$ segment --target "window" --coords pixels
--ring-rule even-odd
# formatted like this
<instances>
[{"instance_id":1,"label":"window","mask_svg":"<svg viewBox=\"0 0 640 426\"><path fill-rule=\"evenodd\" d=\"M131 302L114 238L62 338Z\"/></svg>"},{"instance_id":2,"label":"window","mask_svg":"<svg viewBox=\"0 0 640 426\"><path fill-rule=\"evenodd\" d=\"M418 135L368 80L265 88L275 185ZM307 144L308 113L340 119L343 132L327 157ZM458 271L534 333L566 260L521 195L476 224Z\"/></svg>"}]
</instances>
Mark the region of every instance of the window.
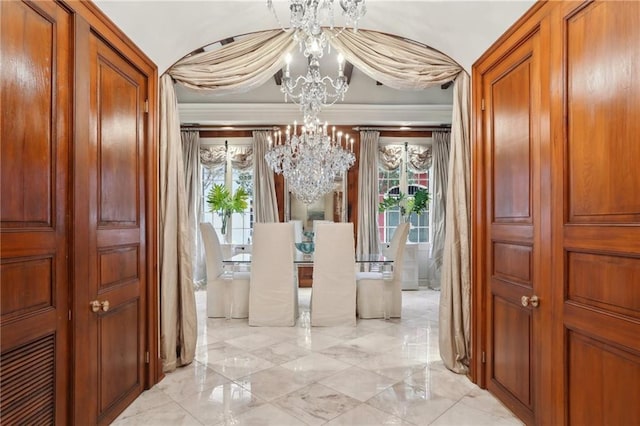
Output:
<instances>
[{"instance_id":1,"label":"window","mask_svg":"<svg viewBox=\"0 0 640 426\"><path fill-rule=\"evenodd\" d=\"M221 243L228 242L234 244L251 244L254 217L253 212L253 168L245 165L241 168L235 167L231 160L233 151L246 151L247 147L242 146L236 147L229 145L228 149L231 155L226 155L226 159L218 163L201 166L201 222L211 222L219 236ZM212 187L217 184L223 184L233 193L242 186L249 195L247 201L248 207L243 213L233 213L227 224L227 235L224 239L221 234L222 221L218 214L210 211L210 207L207 203L207 196Z\"/></svg>"},{"instance_id":2,"label":"window","mask_svg":"<svg viewBox=\"0 0 640 426\"><path fill-rule=\"evenodd\" d=\"M401 192L410 196L414 194L418 189L423 188L429 190L429 180L430 166L426 171L420 172L413 171L406 167L405 161L401 161L398 167L392 170L388 170L383 167L379 166L378 183L378 201L380 202L385 196L392 195L397 195ZM430 240L430 211L428 206L427 211L420 215L411 214L411 225L408 240L414 243L428 243ZM378 225L379 237L381 242L389 242L391 239L396 228L402 221L399 207L397 207L378 214Z\"/></svg>"}]
</instances>

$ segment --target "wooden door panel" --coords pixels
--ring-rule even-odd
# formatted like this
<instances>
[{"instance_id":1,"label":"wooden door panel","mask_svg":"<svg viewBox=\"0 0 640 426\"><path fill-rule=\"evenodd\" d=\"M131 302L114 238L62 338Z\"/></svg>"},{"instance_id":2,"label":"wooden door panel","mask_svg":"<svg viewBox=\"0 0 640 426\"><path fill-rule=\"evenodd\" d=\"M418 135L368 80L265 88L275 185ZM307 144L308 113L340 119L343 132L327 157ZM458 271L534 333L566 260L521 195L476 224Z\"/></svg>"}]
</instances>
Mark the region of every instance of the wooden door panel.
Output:
<instances>
[{"instance_id":1,"label":"wooden door panel","mask_svg":"<svg viewBox=\"0 0 640 426\"><path fill-rule=\"evenodd\" d=\"M493 220L497 222L531 222L531 185L530 106L531 102L529 90L521 90L530 86L530 61L525 58L522 62L507 71L492 83L491 103L493 136L492 145L493 180L494 200L493 199L494 213Z\"/></svg>"},{"instance_id":2,"label":"wooden door panel","mask_svg":"<svg viewBox=\"0 0 640 426\"><path fill-rule=\"evenodd\" d=\"M490 379L503 388L531 410L532 406L531 382L530 369L520 367L524 365L530 365L530 341L532 334L531 311L524 308L519 304L495 295L492 305L493 309L493 347L492 370L494 376Z\"/></svg>"},{"instance_id":3,"label":"wooden door panel","mask_svg":"<svg viewBox=\"0 0 640 426\"><path fill-rule=\"evenodd\" d=\"M640 319L640 266L640 258L569 251L567 255L567 275L568 283L567 300L576 302L586 307L589 306L596 309L600 309Z\"/></svg>"},{"instance_id":4,"label":"wooden door panel","mask_svg":"<svg viewBox=\"0 0 640 426\"><path fill-rule=\"evenodd\" d=\"M0 117L0 172L0 258L0 399L0 424L67 424L69 307L68 228L67 224L69 184L70 115L69 88L72 80L70 54L70 18L66 10L53 2L13 2L0 2L0 94L2 109Z\"/></svg>"},{"instance_id":5,"label":"wooden door panel","mask_svg":"<svg viewBox=\"0 0 640 426\"><path fill-rule=\"evenodd\" d=\"M100 172L97 185L100 190L99 227L126 225L137 226L139 215L139 186L140 172L139 167L141 154L138 150L140 132L138 119L140 115L139 103L141 97L139 81L132 81L118 69L116 64L112 64L103 58L99 58L98 69L100 90L99 95L100 121L98 129L98 164Z\"/></svg>"},{"instance_id":6,"label":"wooden door panel","mask_svg":"<svg viewBox=\"0 0 640 426\"><path fill-rule=\"evenodd\" d=\"M99 396L94 419L98 424L107 424L141 393L144 385L145 347L145 270L145 192L144 105L146 98L146 77L97 36L92 35L89 43L92 61L90 106L92 129L90 181L95 183L90 189L91 196L90 241L91 260L89 269L90 281L89 299L109 303L109 311L101 310L91 317L91 329L94 336L91 352L95 354L96 392Z\"/></svg>"},{"instance_id":7,"label":"wooden door panel","mask_svg":"<svg viewBox=\"0 0 640 426\"><path fill-rule=\"evenodd\" d=\"M141 373L139 360L143 356L140 352L141 349L139 331L122 333L133 325L140 324L138 300L134 299L126 303L119 303L117 308L104 312L99 315L98 333L99 339L98 353L102 359L118 360L115 362L102 363L102 367L99 371L99 381L100 385L99 400L100 412L105 412L115 405L122 396L136 391L141 384L139 380Z\"/></svg>"},{"instance_id":8,"label":"wooden door panel","mask_svg":"<svg viewBox=\"0 0 640 426\"><path fill-rule=\"evenodd\" d=\"M532 277L532 247L528 245L513 244L509 243L497 242L493 245L493 276L504 280L526 284L530 285Z\"/></svg>"},{"instance_id":9,"label":"wooden door panel","mask_svg":"<svg viewBox=\"0 0 640 426\"><path fill-rule=\"evenodd\" d=\"M638 424L635 420L640 419L640 385L640 354L621 350L610 345L585 336L577 332L571 331L568 335L568 396L568 416L572 424L583 425L601 425L606 424L624 425ZM621 392L622 387L625 391Z\"/></svg>"},{"instance_id":10,"label":"wooden door panel","mask_svg":"<svg viewBox=\"0 0 640 426\"><path fill-rule=\"evenodd\" d=\"M578 223L640 221L640 197L628 195L640 193L640 177L637 160L640 156L640 145L637 138L640 133L640 79L640 56L637 3L624 8L602 2L588 7L567 20L565 29L567 33L565 62L568 83L566 96L568 129L567 145L569 212L569 221Z\"/></svg>"},{"instance_id":11,"label":"wooden door panel","mask_svg":"<svg viewBox=\"0 0 640 426\"><path fill-rule=\"evenodd\" d=\"M487 360L486 382L489 389L522 418L532 423L535 418L534 390L535 380L534 338L536 325L536 316L531 306L521 306L521 297L535 295L537 284L533 267L537 253L535 242L537 218L534 202L535 180L537 176L535 150L539 144L532 124L537 118L537 89L536 76L539 71L535 53L538 37L536 32L505 57L483 76L483 94L486 106L485 134L486 180L489 184L486 194L486 202L489 221L487 225L486 267L488 332L486 348Z\"/></svg>"},{"instance_id":12,"label":"wooden door panel","mask_svg":"<svg viewBox=\"0 0 640 426\"><path fill-rule=\"evenodd\" d=\"M564 261L555 267L554 278L560 285L554 287L559 324L557 334L565 344L553 351L554 360L567 374L555 377L557 387L566 394L565 419L569 424L640 424L640 411L636 402L639 398L638 376L640 369L640 200L636 195L640 189L640 175L637 169L640 159L638 137L640 130L640 84L635 77L640 66L640 54L638 50L640 2L591 2L579 4L563 4L556 21L563 40L554 68L566 70L557 80L567 88L552 98L552 108L559 123L557 139L563 141L553 152L554 180L563 184L554 187L554 204L563 206L553 216L555 239L553 256Z\"/></svg>"},{"instance_id":13,"label":"wooden door panel","mask_svg":"<svg viewBox=\"0 0 640 426\"><path fill-rule=\"evenodd\" d=\"M3 142L0 146L2 158L11 161L3 161L1 172L1 181L12 184L2 185L1 218L4 226L52 226L54 218L53 197L55 190L53 183L55 145L56 93L53 89L57 80L55 65L60 58L56 57L56 18L21 3L2 8L2 20L8 24L2 26L2 110L3 122L1 128ZM63 69L68 65L60 63Z\"/></svg>"}]
</instances>

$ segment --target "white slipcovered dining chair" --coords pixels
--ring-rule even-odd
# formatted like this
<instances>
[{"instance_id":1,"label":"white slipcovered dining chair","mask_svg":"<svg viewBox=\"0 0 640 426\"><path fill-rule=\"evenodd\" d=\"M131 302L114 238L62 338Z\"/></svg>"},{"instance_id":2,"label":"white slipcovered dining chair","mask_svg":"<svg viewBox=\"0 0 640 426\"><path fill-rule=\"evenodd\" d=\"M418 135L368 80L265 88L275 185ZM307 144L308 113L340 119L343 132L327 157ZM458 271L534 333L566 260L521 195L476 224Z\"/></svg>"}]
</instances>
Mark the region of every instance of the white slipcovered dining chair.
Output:
<instances>
[{"instance_id":1,"label":"white slipcovered dining chair","mask_svg":"<svg viewBox=\"0 0 640 426\"><path fill-rule=\"evenodd\" d=\"M313 220L312 227L312 228L314 235L314 239L317 232L317 229L318 225L325 223L333 223L333 221L327 220Z\"/></svg>"},{"instance_id":2,"label":"white slipcovered dining chair","mask_svg":"<svg viewBox=\"0 0 640 426\"><path fill-rule=\"evenodd\" d=\"M315 244L313 278L313 284L311 298L311 326L336 326L343 325L356 326L356 288L355 255L353 228L353 223L322 223L317 226L315 238Z\"/></svg>"},{"instance_id":3,"label":"white slipcovered dining chair","mask_svg":"<svg viewBox=\"0 0 640 426\"><path fill-rule=\"evenodd\" d=\"M211 223L199 223L205 251L207 282L207 316L214 318L220 317L233 318L247 318L249 302L249 281L250 275L249 271L241 272L233 272L231 277L224 277L222 249L217 235Z\"/></svg>"},{"instance_id":4,"label":"white slipcovered dining chair","mask_svg":"<svg viewBox=\"0 0 640 426\"><path fill-rule=\"evenodd\" d=\"M403 256L409 230L409 223L401 223L396 229L392 238L389 251L393 261L393 271L390 280L385 280L382 272L356 272L357 286L357 302L358 316L363 319L374 318L384 318L387 310L387 317L396 318L401 317L402 305L402 288Z\"/></svg>"},{"instance_id":5,"label":"white slipcovered dining chair","mask_svg":"<svg viewBox=\"0 0 640 426\"><path fill-rule=\"evenodd\" d=\"M302 242L304 238L303 233L303 228L302 221L300 220L290 220L289 222L293 224L294 228L294 242L297 243Z\"/></svg>"},{"instance_id":6,"label":"white slipcovered dining chair","mask_svg":"<svg viewBox=\"0 0 640 426\"><path fill-rule=\"evenodd\" d=\"M252 255L249 300L249 326L294 326L298 315L298 294L296 282L294 276L294 229L292 223L255 223L253 234L253 251Z\"/></svg>"}]
</instances>

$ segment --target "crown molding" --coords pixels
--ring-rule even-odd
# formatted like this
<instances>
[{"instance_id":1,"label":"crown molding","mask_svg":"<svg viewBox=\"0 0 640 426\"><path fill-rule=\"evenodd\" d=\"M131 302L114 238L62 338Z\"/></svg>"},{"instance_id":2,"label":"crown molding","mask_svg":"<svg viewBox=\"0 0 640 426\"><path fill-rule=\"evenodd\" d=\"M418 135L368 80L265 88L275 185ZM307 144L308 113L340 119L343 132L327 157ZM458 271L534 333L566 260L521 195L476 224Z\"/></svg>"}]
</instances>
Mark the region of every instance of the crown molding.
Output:
<instances>
[{"instance_id":1,"label":"crown molding","mask_svg":"<svg viewBox=\"0 0 640 426\"><path fill-rule=\"evenodd\" d=\"M451 124L452 112L452 105L382 105L360 104L336 104L324 109L321 114L321 119L327 121L333 125L364 125L387 126L422 126ZM240 125L284 125L292 123L296 120L301 121L302 117L298 105L291 103L245 103L241 104L215 103L183 103L178 105L180 120L182 124L192 124L229 126Z\"/></svg>"}]
</instances>

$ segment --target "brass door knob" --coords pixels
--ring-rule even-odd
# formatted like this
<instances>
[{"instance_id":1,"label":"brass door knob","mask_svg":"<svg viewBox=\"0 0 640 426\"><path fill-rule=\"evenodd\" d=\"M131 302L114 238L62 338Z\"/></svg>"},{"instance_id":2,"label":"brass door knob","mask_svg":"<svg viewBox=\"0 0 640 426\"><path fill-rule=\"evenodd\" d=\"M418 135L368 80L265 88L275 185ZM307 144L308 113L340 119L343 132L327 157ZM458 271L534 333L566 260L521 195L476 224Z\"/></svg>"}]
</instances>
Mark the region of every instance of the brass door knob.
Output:
<instances>
[{"instance_id":1,"label":"brass door knob","mask_svg":"<svg viewBox=\"0 0 640 426\"><path fill-rule=\"evenodd\" d=\"M534 295L530 297L526 296L522 296L521 298L521 302L522 306L526 307L530 305L533 307L538 307L539 305L539 300L538 296Z\"/></svg>"},{"instance_id":2,"label":"brass door knob","mask_svg":"<svg viewBox=\"0 0 640 426\"><path fill-rule=\"evenodd\" d=\"M105 312L109 310L110 306L110 304L108 300L102 301L102 302L98 300L94 300L90 302L90 306L91 310L95 313L100 311L100 309Z\"/></svg>"}]
</instances>

